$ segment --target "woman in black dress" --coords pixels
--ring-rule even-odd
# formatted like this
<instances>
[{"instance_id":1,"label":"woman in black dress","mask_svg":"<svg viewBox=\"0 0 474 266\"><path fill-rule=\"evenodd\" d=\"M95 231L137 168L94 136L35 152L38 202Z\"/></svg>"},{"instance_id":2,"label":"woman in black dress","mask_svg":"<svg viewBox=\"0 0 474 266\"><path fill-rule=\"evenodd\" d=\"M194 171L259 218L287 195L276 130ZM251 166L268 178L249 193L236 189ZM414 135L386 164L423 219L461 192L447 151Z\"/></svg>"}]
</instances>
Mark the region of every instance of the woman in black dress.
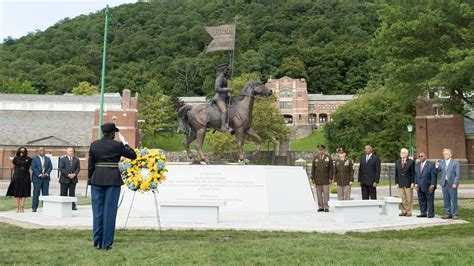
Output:
<instances>
[{"instance_id":1,"label":"woman in black dress","mask_svg":"<svg viewBox=\"0 0 474 266\"><path fill-rule=\"evenodd\" d=\"M10 184L8 188L6 196L11 196L15 197L16 201L16 213L24 212L24 205L26 198L31 196L31 187L30 168L32 159L28 155L28 150L24 147L20 147L17 152L16 156L13 160L14 170L12 179Z\"/></svg>"}]
</instances>

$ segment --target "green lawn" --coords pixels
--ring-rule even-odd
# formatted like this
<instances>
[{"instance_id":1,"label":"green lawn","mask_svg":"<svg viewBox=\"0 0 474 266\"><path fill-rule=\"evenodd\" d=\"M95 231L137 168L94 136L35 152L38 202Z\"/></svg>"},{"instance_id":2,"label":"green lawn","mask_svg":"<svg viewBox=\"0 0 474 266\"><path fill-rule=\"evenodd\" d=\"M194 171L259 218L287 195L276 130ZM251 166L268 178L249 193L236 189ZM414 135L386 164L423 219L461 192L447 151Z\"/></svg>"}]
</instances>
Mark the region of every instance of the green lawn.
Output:
<instances>
[{"instance_id":1,"label":"green lawn","mask_svg":"<svg viewBox=\"0 0 474 266\"><path fill-rule=\"evenodd\" d=\"M4 211L11 210L15 209L15 199L10 197L5 197L1 196L0 199L0 211ZM77 204L80 205L89 205L91 204L90 197L78 197L77 196L78 200ZM31 208L32 203L31 198L31 197L26 199L24 208Z\"/></svg>"},{"instance_id":2,"label":"green lawn","mask_svg":"<svg viewBox=\"0 0 474 266\"><path fill-rule=\"evenodd\" d=\"M316 146L319 144L326 144L326 141L323 130L320 129L313 132L313 134L305 138L303 138L296 140L291 141L291 150L294 151L315 151L317 150Z\"/></svg>"},{"instance_id":3,"label":"green lawn","mask_svg":"<svg viewBox=\"0 0 474 266\"><path fill-rule=\"evenodd\" d=\"M156 148L161 149L167 151L177 151L181 152L184 151L184 146L183 148L182 142L185 136L182 134L173 134L171 135L159 135L154 137L150 135L144 135L142 141L144 145L149 148ZM255 151L255 147L254 143L250 141L246 141L244 147L244 151ZM210 148L208 144L204 141L203 150L205 152L209 152ZM262 144L261 150L264 151L268 150L267 144ZM194 150L194 146L195 142L191 143L191 149ZM210 131L206 134L212 134L212 131ZM271 147L270 150L274 150Z\"/></svg>"},{"instance_id":4,"label":"green lawn","mask_svg":"<svg viewBox=\"0 0 474 266\"><path fill-rule=\"evenodd\" d=\"M165 231L161 236L157 231L137 230L117 230L114 249L106 252L93 249L91 245L91 232L87 230L64 230L24 229L0 222L0 264L36 264L65 265L72 264L87 265L96 264L111 265L172 264L176 265L207 264L217 265L221 264L246 265L264 264L293 265L303 264L380 265L471 265L474 260L472 249L474 242L474 200L460 200L460 216L472 223L460 225L449 225L400 231L336 234L235 231ZM441 201L436 200L436 213L441 214ZM1 200L0 209L5 209L6 200Z\"/></svg>"}]
</instances>

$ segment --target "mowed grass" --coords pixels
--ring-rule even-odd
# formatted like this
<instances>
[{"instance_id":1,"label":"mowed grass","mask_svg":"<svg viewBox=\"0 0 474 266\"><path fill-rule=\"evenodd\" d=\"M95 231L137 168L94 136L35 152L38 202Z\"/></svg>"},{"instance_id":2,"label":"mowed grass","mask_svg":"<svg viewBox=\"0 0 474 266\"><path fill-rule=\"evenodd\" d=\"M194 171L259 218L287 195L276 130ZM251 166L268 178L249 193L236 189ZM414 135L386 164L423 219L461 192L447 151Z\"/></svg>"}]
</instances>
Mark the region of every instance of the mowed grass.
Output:
<instances>
[{"instance_id":1,"label":"mowed grass","mask_svg":"<svg viewBox=\"0 0 474 266\"><path fill-rule=\"evenodd\" d=\"M145 134L142 139L143 145L149 148L155 148L160 149L171 152L174 151L183 152L184 150L182 143L185 137L184 134L165 134L154 136L149 135ZM244 151L252 152L255 151L255 146L252 141L246 140L244 147ZM205 140L203 147L203 152L211 152L210 148L207 142ZM262 143L261 151L265 151L269 150L267 143ZM191 150L195 150L194 146L195 142L190 145ZM212 131L208 131L207 134L213 134ZM273 147L270 147L270 150L273 150Z\"/></svg>"},{"instance_id":2,"label":"mowed grass","mask_svg":"<svg viewBox=\"0 0 474 266\"><path fill-rule=\"evenodd\" d=\"M326 145L326 140L324 135L324 131L321 129L313 131L313 134L307 137L291 141L291 150L294 151L317 151L316 145L321 144Z\"/></svg>"},{"instance_id":3,"label":"mowed grass","mask_svg":"<svg viewBox=\"0 0 474 266\"><path fill-rule=\"evenodd\" d=\"M474 200L460 200L460 217L472 223L457 225L449 225L400 231L335 234L271 232L237 231L164 231L162 235L157 231L149 230L117 230L113 249L106 252L92 249L91 230L24 229L0 222L0 265L10 264L89 265L93 264L112 265L172 264L177 265L209 264L214 265L224 264L245 265L267 264L274 265L295 265L302 264L325 265L329 264L346 265L472 265L474 258L472 250L474 243ZM442 201L436 200L436 213L441 214ZM2 205L6 202L0 201Z\"/></svg>"},{"instance_id":4,"label":"mowed grass","mask_svg":"<svg viewBox=\"0 0 474 266\"><path fill-rule=\"evenodd\" d=\"M14 210L16 208L15 203L15 199L11 197L2 197L4 196L0 197L0 211ZM89 197L77 197L78 201L77 202L78 205L90 205L91 203L91 198ZM30 197L26 199L24 207L26 209L30 209L32 205L32 198ZM42 206L40 202L40 207Z\"/></svg>"}]
</instances>

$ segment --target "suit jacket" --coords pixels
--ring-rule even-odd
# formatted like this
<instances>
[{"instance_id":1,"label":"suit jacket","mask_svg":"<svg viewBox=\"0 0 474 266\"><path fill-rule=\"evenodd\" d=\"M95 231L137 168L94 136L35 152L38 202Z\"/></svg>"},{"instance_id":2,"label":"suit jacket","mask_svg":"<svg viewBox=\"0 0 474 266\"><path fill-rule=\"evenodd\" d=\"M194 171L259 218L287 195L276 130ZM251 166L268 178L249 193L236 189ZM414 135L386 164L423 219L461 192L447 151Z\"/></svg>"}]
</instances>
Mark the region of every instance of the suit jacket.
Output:
<instances>
[{"instance_id":1,"label":"suit jacket","mask_svg":"<svg viewBox=\"0 0 474 266\"><path fill-rule=\"evenodd\" d=\"M413 182L414 185L415 179L415 162L412 160L407 158L405 162L405 164L403 168L402 167L402 160L400 159L395 162L395 184L398 184L400 188L409 188Z\"/></svg>"},{"instance_id":2,"label":"suit jacket","mask_svg":"<svg viewBox=\"0 0 474 266\"><path fill-rule=\"evenodd\" d=\"M88 167L88 184L104 186L121 186L123 183L120 172L118 168L118 163L122 156L132 159L136 159L136 152L127 145L124 145L120 142L110 139L103 138L95 141L90 145ZM105 167L95 166L100 163L109 163L112 167ZM115 162L115 167L112 166Z\"/></svg>"},{"instance_id":3,"label":"suit jacket","mask_svg":"<svg viewBox=\"0 0 474 266\"><path fill-rule=\"evenodd\" d=\"M77 183L78 181L78 175L80 171L80 162L78 158L76 157L72 157L72 163L70 163L68 156L64 156L60 158L59 162L59 166L58 166L60 173L59 183L66 184L73 183ZM72 180L67 175L72 173L76 175L75 176Z\"/></svg>"},{"instance_id":4,"label":"suit jacket","mask_svg":"<svg viewBox=\"0 0 474 266\"><path fill-rule=\"evenodd\" d=\"M353 176L354 174L353 162L349 159L344 159L346 160L337 160L335 163L335 177L334 179L336 183L337 181L337 185L342 186L350 185L349 184L349 182L353 182L354 180Z\"/></svg>"},{"instance_id":5,"label":"suit jacket","mask_svg":"<svg viewBox=\"0 0 474 266\"><path fill-rule=\"evenodd\" d=\"M325 154L324 154L321 159L320 155L318 155L313 159L312 166L311 177L316 185L328 185L331 179L332 181L333 177L333 161L332 159L329 155Z\"/></svg>"},{"instance_id":6,"label":"suit jacket","mask_svg":"<svg viewBox=\"0 0 474 266\"><path fill-rule=\"evenodd\" d=\"M460 161L453 159L451 159L449 164L447 168L446 167L446 162L445 160L441 160L438 167L437 172L439 173L441 181L441 186L444 187L447 183L450 187L454 184L459 184L461 177ZM447 175L448 179L446 181L446 177Z\"/></svg>"},{"instance_id":7,"label":"suit jacket","mask_svg":"<svg viewBox=\"0 0 474 266\"><path fill-rule=\"evenodd\" d=\"M44 156L44 173L47 174L47 177L42 179L39 176L43 171L41 164L41 160L38 154L37 156L33 157L32 162L31 160L32 178L32 182L35 183L39 183L43 180L51 181L50 180L50 176L52 169L52 164L51 160L48 156Z\"/></svg>"},{"instance_id":8,"label":"suit jacket","mask_svg":"<svg viewBox=\"0 0 474 266\"><path fill-rule=\"evenodd\" d=\"M415 184L418 185L419 189L424 192L427 192L430 186L434 186L434 188L436 188L437 182L437 177L435 165L433 162L427 161L426 161L422 172L420 172L421 168L421 162L416 163L415 168Z\"/></svg>"},{"instance_id":9,"label":"suit jacket","mask_svg":"<svg viewBox=\"0 0 474 266\"><path fill-rule=\"evenodd\" d=\"M379 183L381 168L381 164L380 159L375 155L373 153L367 163L366 160L366 155L365 155L361 158L360 163L358 175L358 182L360 182L362 186L363 185L372 186L374 182Z\"/></svg>"}]
</instances>

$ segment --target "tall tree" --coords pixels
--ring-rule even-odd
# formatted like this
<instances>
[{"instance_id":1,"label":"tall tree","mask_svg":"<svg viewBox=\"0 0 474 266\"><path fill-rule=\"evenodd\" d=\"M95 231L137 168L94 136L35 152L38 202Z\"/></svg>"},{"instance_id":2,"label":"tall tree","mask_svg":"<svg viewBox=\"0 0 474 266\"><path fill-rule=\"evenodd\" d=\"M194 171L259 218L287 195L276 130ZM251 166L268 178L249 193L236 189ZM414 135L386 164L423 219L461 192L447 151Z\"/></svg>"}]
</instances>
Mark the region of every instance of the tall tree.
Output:
<instances>
[{"instance_id":1,"label":"tall tree","mask_svg":"<svg viewBox=\"0 0 474 266\"><path fill-rule=\"evenodd\" d=\"M397 90L402 94L413 95L405 100L412 107L415 103L415 96L425 94L429 89L438 88L451 98L446 105L459 113L464 113L468 110L464 106L472 106L472 94L474 90L472 75L474 68L474 32L472 28L472 19L474 15L474 1L448 0L436 1L432 0L420 2L392 1L386 1L379 12L381 21L381 25L376 32L371 49L374 56L374 62L381 69L379 77L388 87Z\"/></svg>"}]
</instances>

